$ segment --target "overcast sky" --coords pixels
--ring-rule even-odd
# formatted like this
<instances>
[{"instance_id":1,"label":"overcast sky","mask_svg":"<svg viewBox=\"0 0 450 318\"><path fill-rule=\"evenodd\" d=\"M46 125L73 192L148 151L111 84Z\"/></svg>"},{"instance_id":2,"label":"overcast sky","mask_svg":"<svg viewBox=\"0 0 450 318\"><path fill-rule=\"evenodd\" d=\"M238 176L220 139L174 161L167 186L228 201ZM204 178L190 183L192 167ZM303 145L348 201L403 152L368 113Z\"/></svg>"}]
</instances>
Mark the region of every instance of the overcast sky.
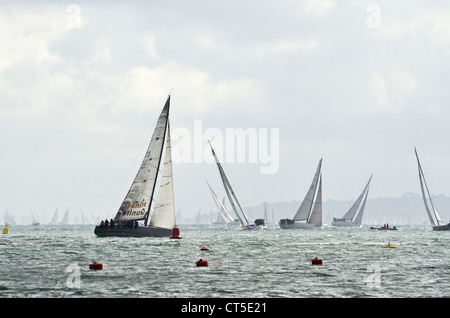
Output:
<instances>
[{"instance_id":1,"label":"overcast sky","mask_svg":"<svg viewBox=\"0 0 450 318\"><path fill-rule=\"evenodd\" d=\"M419 193L420 188L414 151L417 147L432 193L450 195L450 88L450 3L446 1L279 0L275 1L181 1L78 1L73 3L57 1L5 1L0 4L0 167L0 213L27 214L31 210L48 222L55 209L81 211L105 217L114 216L136 173L167 95L171 94L171 125L174 138L174 186L177 207L187 218L201 210L208 213L214 205L205 181L209 182L221 197L224 193L217 167L212 163L206 139L212 134L213 143L242 203L247 206L283 201L302 200L310 184L319 160L323 158L323 198L338 200L356 199L373 173L369 198L397 197L407 192ZM256 141L247 147L247 157L238 159L239 145L226 143L241 128ZM446 220L449 212L441 211Z\"/></svg>"}]
</instances>

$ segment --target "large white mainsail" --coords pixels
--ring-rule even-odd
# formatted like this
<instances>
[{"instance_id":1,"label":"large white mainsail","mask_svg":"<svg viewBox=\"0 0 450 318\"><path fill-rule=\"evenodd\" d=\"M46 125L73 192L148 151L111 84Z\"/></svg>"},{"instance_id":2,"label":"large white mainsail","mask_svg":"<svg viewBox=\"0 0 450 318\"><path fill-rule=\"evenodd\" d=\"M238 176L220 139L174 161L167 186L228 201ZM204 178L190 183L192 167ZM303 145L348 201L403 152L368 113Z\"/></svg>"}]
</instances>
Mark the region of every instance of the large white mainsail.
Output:
<instances>
[{"instance_id":1,"label":"large white mainsail","mask_svg":"<svg viewBox=\"0 0 450 318\"><path fill-rule=\"evenodd\" d=\"M322 173L321 175L322 158L321 158L309 189L297 212L292 220L288 219L284 219L280 220L279 224L281 228L285 229L300 228L311 228L320 227L322 224Z\"/></svg>"},{"instance_id":2,"label":"large white mainsail","mask_svg":"<svg viewBox=\"0 0 450 318\"><path fill-rule=\"evenodd\" d=\"M342 218L333 218L332 225L343 226L350 226L361 225L363 213L365 208L366 201L368 196L369 187L372 177L371 175L368 182L360 195L351 207L347 212ZM358 211L359 208L359 213Z\"/></svg>"},{"instance_id":3,"label":"large white mainsail","mask_svg":"<svg viewBox=\"0 0 450 318\"><path fill-rule=\"evenodd\" d=\"M417 158L419 177L421 188L422 195L425 207L431 224L434 230L450 230L450 224L445 224L436 207L431 197L424 175L419 159L418 154L416 148L414 148L416 157ZM429 208L427 200L429 201L433 211L434 218ZM435 223L434 217L437 221ZM424 193L426 189L426 194Z\"/></svg>"}]
</instances>

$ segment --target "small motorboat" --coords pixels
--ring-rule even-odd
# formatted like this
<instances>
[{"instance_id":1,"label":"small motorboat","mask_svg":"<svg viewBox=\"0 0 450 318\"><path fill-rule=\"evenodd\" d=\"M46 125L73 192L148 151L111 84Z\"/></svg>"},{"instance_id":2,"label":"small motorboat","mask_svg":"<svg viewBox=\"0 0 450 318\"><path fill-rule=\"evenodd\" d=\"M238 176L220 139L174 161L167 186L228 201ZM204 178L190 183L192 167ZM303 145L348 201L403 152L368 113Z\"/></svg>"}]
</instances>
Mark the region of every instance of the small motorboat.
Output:
<instances>
[{"instance_id":1,"label":"small motorboat","mask_svg":"<svg viewBox=\"0 0 450 318\"><path fill-rule=\"evenodd\" d=\"M385 230L397 230L396 226L391 227L390 228L388 224L384 224L382 227L370 227L370 229Z\"/></svg>"},{"instance_id":2,"label":"small motorboat","mask_svg":"<svg viewBox=\"0 0 450 318\"><path fill-rule=\"evenodd\" d=\"M390 242L386 245L381 247L384 248L397 248L397 247L390 244Z\"/></svg>"}]
</instances>

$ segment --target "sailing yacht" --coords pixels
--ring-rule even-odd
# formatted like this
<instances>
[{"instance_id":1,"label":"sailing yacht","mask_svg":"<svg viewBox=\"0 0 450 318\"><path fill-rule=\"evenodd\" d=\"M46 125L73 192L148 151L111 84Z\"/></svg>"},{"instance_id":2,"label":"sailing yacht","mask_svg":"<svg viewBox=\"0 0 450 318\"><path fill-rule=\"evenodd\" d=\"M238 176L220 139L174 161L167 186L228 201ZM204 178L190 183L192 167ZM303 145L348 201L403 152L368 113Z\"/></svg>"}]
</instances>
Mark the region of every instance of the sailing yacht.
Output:
<instances>
[{"instance_id":1,"label":"sailing yacht","mask_svg":"<svg viewBox=\"0 0 450 318\"><path fill-rule=\"evenodd\" d=\"M62 219L59 223L61 225L67 225L69 220L69 209L66 209L65 213Z\"/></svg>"},{"instance_id":2,"label":"sailing yacht","mask_svg":"<svg viewBox=\"0 0 450 318\"><path fill-rule=\"evenodd\" d=\"M145 156L134 180L112 223L106 222L95 227L94 233L99 236L140 237L169 237L176 225L172 170L171 147L169 118L170 98L169 94L158 120ZM137 222L143 220L143 225Z\"/></svg>"},{"instance_id":3,"label":"sailing yacht","mask_svg":"<svg viewBox=\"0 0 450 318\"><path fill-rule=\"evenodd\" d=\"M306 195L293 219L281 219L279 222L280 228L285 229L305 229L320 228L322 224L322 178L321 171L322 159L320 159L317 169L310 187Z\"/></svg>"},{"instance_id":4,"label":"sailing yacht","mask_svg":"<svg viewBox=\"0 0 450 318\"><path fill-rule=\"evenodd\" d=\"M41 224L36 220L36 218L34 216L33 212L31 210L31 217L32 219L31 226L37 226Z\"/></svg>"},{"instance_id":5,"label":"sailing yacht","mask_svg":"<svg viewBox=\"0 0 450 318\"><path fill-rule=\"evenodd\" d=\"M52 218L49 224L54 225L58 224L57 223L58 216L58 212L57 207Z\"/></svg>"},{"instance_id":6,"label":"sailing yacht","mask_svg":"<svg viewBox=\"0 0 450 318\"><path fill-rule=\"evenodd\" d=\"M425 179L421 165L419 159L416 148L414 147L417 160L418 166L419 177L421 188L422 195L426 211L433 229L433 230L437 231L450 230L450 222L446 225L439 213L432 199L427 185ZM430 203L434 216L434 218L430 210L429 206ZM426 189L426 194L424 193Z\"/></svg>"},{"instance_id":7,"label":"sailing yacht","mask_svg":"<svg viewBox=\"0 0 450 318\"><path fill-rule=\"evenodd\" d=\"M371 183L372 175L367 184L362 192L358 198L347 212L342 218L333 218L332 225L337 226L360 226L361 224L363 214L368 194L370 181ZM357 211L360 206L359 212Z\"/></svg>"},{"instance_id":8,"label":"sailing yacht","mask_svg":"<svg viewBox=\"0 0 450 318\"><path fill-rule=\"evenodd\" d=\"M236 196L220 163L210 143L209 144L216 163L218 167L222 182L226 192L228 198L235 214L241 225L244 230L249 230L260 229L264 227L264 222L258 224L250 222L248 217L243 209Z\"/></svg>"}]
</instances>

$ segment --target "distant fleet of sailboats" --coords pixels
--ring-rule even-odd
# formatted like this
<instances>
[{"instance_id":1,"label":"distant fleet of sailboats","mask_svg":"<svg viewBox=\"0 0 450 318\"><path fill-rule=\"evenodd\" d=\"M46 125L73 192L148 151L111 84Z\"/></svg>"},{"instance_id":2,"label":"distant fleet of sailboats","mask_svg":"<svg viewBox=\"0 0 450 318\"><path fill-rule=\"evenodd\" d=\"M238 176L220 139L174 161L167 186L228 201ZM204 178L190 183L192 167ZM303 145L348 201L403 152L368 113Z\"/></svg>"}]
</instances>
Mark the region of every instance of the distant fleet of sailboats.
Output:
<instances>
[{"instance_id":1,"label":"distant fleet of sailboats","mask_svg":"<svg viewBox=\"0 0 450 318\"><path fill-rule=\"evenodd\" d=\"M99 236L139 237L148 236L164 237L171 236L176 226L175 205L173 183L169 117L170 99L169 95L159 117L146 153L141 165L133 182L114 219L96 226L93 232ZM278 222L280 229L318 229L322 227L322 158L321 158L309 188L297 211L292 219L282 219ZM232 218L225 205L225 197L221 202L216 193L208 182L207 183L218 212L218 217L215 223L228 224L238 224L245 230L251 230L265 228L267 219L267 205L264 209L264 217L251 222L238 199L219 160L210 142L209 144L227 197L236 218ZM438 231L450 230L450 223L446 223L439 213L429 191L416 148L414 148L418 166L419 179L425 210L433 230ZM361 226L372 176L371 176L362 192L347 212L341 218L333 217L332 226ZM58 223L58 211L57 208L49 224L68 224L69 210L65 211L63 218ZM6 211L4 218L5 223L14 225L15 221L13 216ZM31 211L32 225L40 225Z\"/></svg>"},{"instance_id":2,"label":"distant fleet of sailboats","mask_svg":"<svg viewBox=\"0 0 450 318\"><path fill-rule=\"evenodd\" d=\"M4 222L11 225L15 225L20 224L33 226L46 225L54 225L85 224L94 224L98 222L98 218L92 214L92 218L86 217L83 212L76 213L74 212L70 213L69 209L66 210L62 218L59 220L58 210L57 207L51 219L48 223L43 223L40 218L35 216L35 215L31 210L30 215L30 219L26 218L23 220L17 222L15 218L12 214L5 210L4 217Z\"/></svg>"}]
</instances>

